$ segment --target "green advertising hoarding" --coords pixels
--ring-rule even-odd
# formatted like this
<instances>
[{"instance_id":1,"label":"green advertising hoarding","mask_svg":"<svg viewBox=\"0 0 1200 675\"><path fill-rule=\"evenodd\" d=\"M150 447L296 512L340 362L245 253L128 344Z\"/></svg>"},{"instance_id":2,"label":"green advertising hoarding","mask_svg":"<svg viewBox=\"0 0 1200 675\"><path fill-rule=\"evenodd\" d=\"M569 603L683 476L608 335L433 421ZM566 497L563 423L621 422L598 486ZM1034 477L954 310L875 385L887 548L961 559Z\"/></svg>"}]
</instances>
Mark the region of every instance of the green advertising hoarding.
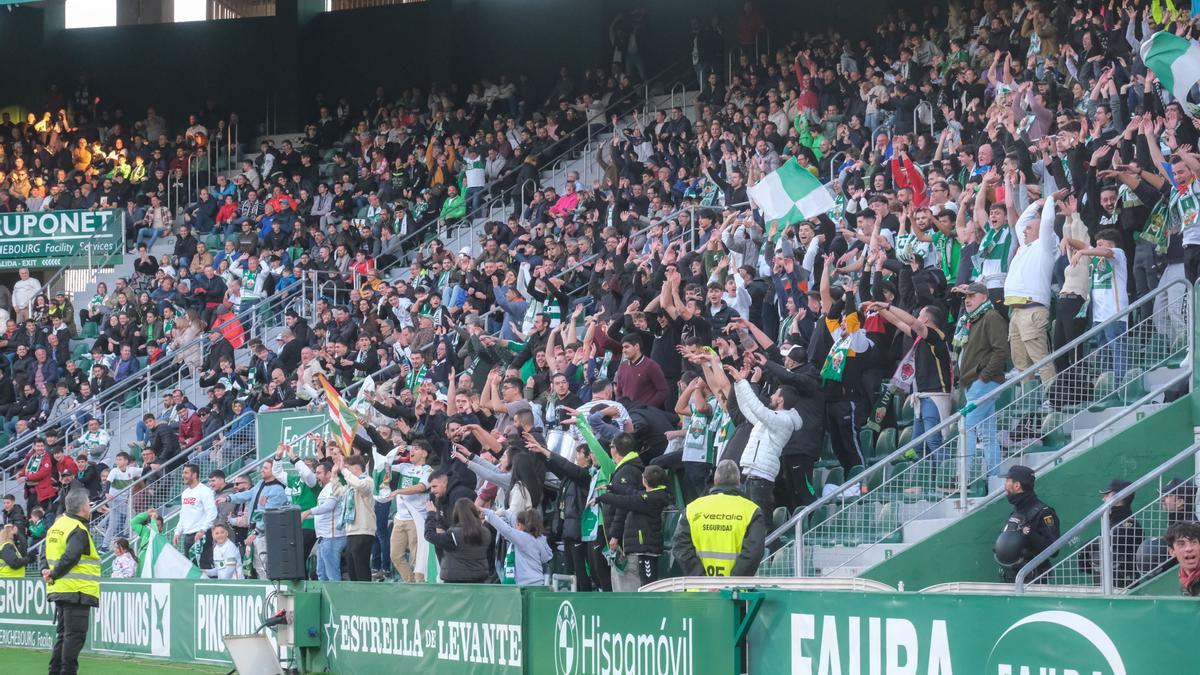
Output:
<instances>
[{"instance_id":1,"label":"green advertising hoarding","mask_svg":"<svg viewBox=\"0 0 1200 675\"><path fill-rule=\"evenodd\" d=\"M309 663L311 670L319 670L322 659L327 670L336 673L410 672L425 675L466 673L520 675L524 660L522 591L517 586L475 585L374 584L345 582L320 585L324 633L320 657Z\"/></svg>"},{"instance_id":2,"label":"green advertising hoarding","mask_svg":"<svg viewBox=\"0 0 1200 675\"><path fill-rule=\"evenodd\" d=\"M1200 613L1195 600L1071 597L766 591L761 611L751 627L748 645L751 675L783 673L813 675L884 673L899 675L1035 675L1075 673L1079 675L1143 675L1190 672L1181 662L1186 646L1200 631Z\"/></svg>"},{"instance_id":3,"label":"green advertising hoarding","mask_svg":"<svg viewBox=\"0 0 1200 675\"><path fill-rule=\"evenodd\" d=\"M52 647L55 634L54 607L46 598L46 587L40 577L0 578L0 647L10 647L48 649Z\"/></svg>"},{"instance_id":4,"label":"green advertising hoarding","mask_svg":"<svg viewBox=\"0 0 1200 675\"><path fill-rule=\"evenodd\" d=\"M324 435L329 417L323 405L310 411L305 408L261 413L256 416L256 434L259 459L273 454L280 443L285 442L294 447L300 457L309 457L315 454L314 443L305 437L307 433L312 432Z\"/></svg>"},{"instance_id":5,"label":"green advertising hoarding","mask_svg":"<svg viewBox=\"0 0 1200 675\"><path fill-rule=\"evenodd\" d=\"M731 673L734 668L735 602L716 593L648 593L626 594L563 593L532 591L528 594L526 633L530 651L526 672L542 675L615 675L619 673L669 673L673 675L702 675L706 673Z\"/></svg>"},{"instance_id":6,"label":"green advertising hoarding","mask_svg":"<svg viewBox=\"0 0 1200 675\"><path fill-rule=\"evenodd\" d=\"M119 263L124 243L124 213L119 210L79 210L12 213L0 213L0 269L65 267L108 266Z\"/></svg>"}]
</instances>

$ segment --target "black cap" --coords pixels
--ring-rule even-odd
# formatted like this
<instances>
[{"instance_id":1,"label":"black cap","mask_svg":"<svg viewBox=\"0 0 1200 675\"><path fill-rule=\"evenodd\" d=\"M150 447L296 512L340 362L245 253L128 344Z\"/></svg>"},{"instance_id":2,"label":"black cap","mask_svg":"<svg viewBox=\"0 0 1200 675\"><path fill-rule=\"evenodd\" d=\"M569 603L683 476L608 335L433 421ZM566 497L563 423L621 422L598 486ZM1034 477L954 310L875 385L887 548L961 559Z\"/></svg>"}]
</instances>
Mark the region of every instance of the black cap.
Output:
<instances>
[{"instance_id":1,"label":"black cap","mask_svg":"<svg viewBox=\"0 0 1200 675\"><path fill-rule=\"evenodd\" d=\"M801 346L793 346L786 352L785 356L798 363L803 363L807 361L808 357L807 350Z\"/></svg>"},{"instance_id":2,"label":"black cap","mask_svg":"<svg viewBox=\"0 0 1200 675\"><path fill-rule=\"evenodd\" d=\"M1160 492L1161 495L1172 495L1182 497L1191 497L1195 495L1196 491L1196 487L1191 481L1187 481L1177 478L1173 478L1161 487Z\"/></svg>"},{"instance_id":3,"label":"black cap","mask_svg":"<svg viewBox=\"0 0 1200 675\"><path fill-rule=\"evenodd\" d=\"M1033 486L1036 481L1034 471L1029 467L1020 464L1011 466L1008 471L1001 477L1011 479L1025 486Z\"/></svg>"},{"instance_id":4,"label":"black cap","mask_svg":"<svg viewBox=\"0 0 1200 675\"><path fill-rule=\"evenodd\" d=\"M1099 494L1105 494L1116 493L1132 485L1132 482L1122 479L1113 479L1106 487L1099 490Z\"/></svg>"}]
</instances>

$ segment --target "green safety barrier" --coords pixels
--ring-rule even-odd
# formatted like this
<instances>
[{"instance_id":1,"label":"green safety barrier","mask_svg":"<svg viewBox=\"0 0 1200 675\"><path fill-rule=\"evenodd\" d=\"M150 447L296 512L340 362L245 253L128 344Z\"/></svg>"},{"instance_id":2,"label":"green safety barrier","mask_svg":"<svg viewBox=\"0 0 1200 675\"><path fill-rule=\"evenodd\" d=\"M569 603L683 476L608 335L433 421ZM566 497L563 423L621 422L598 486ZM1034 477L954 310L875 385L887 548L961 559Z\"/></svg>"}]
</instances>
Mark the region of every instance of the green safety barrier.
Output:
<instances>
[{"instance_id":1,"label":"green safety barrier","mask_svg":"<svg viewBox=\"0 0 1200 675\"><path fill-rule=\"evenodd\" d=\"M1019 596L765 591L758 616L750 628L748 648L751 673L789 673L799 675L842 673L899 673L929 675L1014 675L1058 673L1129 675L1181 672L1180 660L1200 626L1200 613L1195 600L1180 598L1141 599L1023 595Z\"/></svg>"},{"instance_id":2,"label":"green safety barrier","mask_svg":"<svg viewBox=\"0 0 1200 675\"><path fill-rule=\"evenodd\" d=\"M93 611L86 650L95 653L166 659L179 662L231 665L224 647L223 636L251 633L283 604L283 594L294 595L296 647L283 648L283 656L306 672L362 673L379 672L570 675L644 674L700 675L741 673L743 644L750 672L819 675L862 673L1008 675L1031 673L1142 674L1180 672L1181 650L1200 629L1196 601L1184 598L1016 596L754 590L716 593L577 594L494 585L227 582L207 580L107 580L102 583L101 606ZM49 650L54 638L53 610L40 579L0 579L0 646Z\"/></svg>"}]
</instances>

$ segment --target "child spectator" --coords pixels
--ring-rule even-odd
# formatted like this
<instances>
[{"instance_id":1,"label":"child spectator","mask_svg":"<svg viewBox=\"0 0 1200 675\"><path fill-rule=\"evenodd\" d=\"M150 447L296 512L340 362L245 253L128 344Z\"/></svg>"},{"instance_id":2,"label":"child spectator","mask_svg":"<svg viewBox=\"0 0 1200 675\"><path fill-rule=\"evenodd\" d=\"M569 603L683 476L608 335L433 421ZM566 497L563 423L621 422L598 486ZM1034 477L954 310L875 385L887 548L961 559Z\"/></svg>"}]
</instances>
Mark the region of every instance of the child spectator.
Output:
<instances>
[{"instance_id":1,"label":"child spectator","mask_svg":"<svg viewBox=\"0 0 1200 675\"><path fill-rule=\"evenodd\" d=\"M131 578L135 576L138 562L127 539L122 537L117 539L114 544L114 550L115 557L112 563L112 578Z\"/></svg>"},{"instance_id":2,"label":"child spectator","mask_svg":"<svg viewBox=\"0 0 1200 675\"><path fill-rule=\"evenodd\" d=\"M642 472L643 491L632 494L622 495L607 492L596 497L598 502L618 508L625 512L622 547L629 560L635 564L640 583L639 587L658 579L658 559L663 550L662 513L672 500L665 487L665 469L652 464Z\"/></svg>"},{"instance_id":3,"label":"child spectator","mask_svg":"<svg viewBox=\"0 0 1200 675\"><path fill-rule=\"evenodd\" d=\"M500 514L486 508L483 512L486 521L510 542L510 546L504 564L502 583L514 583L520 586L533 586L544 585L546 580L544 566L552 559L552 553L543 531L543 523L541 515L537 510L529 509L519 512L516 517L516 528L512 527Z\"/></svg>"}]
</instances>

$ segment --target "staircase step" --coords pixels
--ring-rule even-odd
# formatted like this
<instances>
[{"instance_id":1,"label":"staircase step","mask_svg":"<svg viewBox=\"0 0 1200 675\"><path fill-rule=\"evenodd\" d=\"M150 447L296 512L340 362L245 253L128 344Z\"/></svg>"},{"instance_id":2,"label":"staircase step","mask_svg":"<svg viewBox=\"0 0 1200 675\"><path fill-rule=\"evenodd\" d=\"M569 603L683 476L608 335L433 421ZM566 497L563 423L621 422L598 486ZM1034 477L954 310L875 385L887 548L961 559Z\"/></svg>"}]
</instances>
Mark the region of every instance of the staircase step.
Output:
<instances>
[{"instance_id":1,"label":"staircase step","mask_svg":"<svg viewBox=\"0 0 1200 675\"><path fill-rule=\"evenodd\" d=\"M903 527L903 542L907 544L913 544L935 533L957 521L958 517L951 517L947 518L924 518L906 523Z\"/></svg>"},{"instance_id":2,"label":"staircase step","mask_svg":"<svg viewBox=\"0 0 1200 675\"><path fill-rule=\"evenodd\" d=\"M910 543L893 543L880 545L840 546L823 546L814 548L812 554L812 565L824 576L823 570L836 568L850 561L855 568L866 569L911 547Z\"/></svg>"}]
</instances>

